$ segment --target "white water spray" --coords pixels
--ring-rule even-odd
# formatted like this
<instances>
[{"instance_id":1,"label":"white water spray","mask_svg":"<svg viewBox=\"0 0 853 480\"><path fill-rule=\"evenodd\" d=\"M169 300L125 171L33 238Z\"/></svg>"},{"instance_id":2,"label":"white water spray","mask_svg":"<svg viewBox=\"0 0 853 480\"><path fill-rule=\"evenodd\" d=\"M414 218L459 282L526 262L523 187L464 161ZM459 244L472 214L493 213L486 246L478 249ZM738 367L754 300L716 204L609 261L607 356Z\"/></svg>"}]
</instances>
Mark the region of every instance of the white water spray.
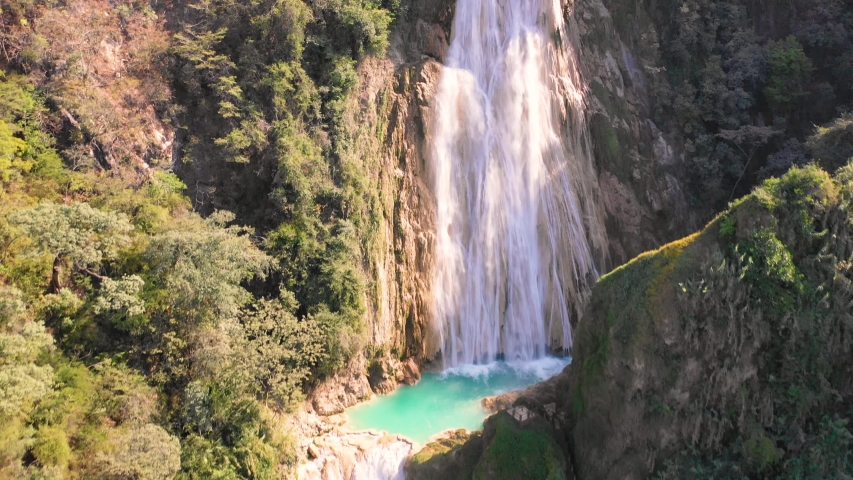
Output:
<instances>
[{"instance_id":1,"label":"white water spray","mask_svg":"<svg viewBox=\"0 0 853 480\"><path fill-rule=\"evenodd\" d=\"M433 156L434 188L437 200L436 262L433 283L434 305L445 367L474 363L488 363L501 353L508 361L537 359L552 348L569 349L572 343L570 321L573 309L581 309L593 281L597 278L596 261L606 245L597 202L597 184L583 117L584 95L569 30L564 22L561 0L458 0L453 38L436 99L437 118Z\"/></svg>"}]
</instances>

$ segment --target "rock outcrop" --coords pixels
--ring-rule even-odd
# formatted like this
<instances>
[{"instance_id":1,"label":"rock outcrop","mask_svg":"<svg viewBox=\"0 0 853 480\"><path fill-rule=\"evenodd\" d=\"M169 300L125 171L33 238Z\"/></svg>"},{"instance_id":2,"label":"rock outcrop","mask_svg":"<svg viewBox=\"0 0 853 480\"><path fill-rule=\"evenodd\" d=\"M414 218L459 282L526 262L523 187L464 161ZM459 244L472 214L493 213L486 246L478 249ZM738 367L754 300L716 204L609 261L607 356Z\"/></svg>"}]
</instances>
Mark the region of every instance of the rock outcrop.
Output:
<instances>
[{"instance_id":1,"label":"rock outcrop","mask_svg":"<svg viewBox=\"0 0 853 480\"><path fill-rule=\"evenodd\" d=\"M359 355L354 359L343 369L335 375L325 380L312 391L310 401L313 408L319 415L326 416L341 413L345 409L361 401L368 399L372 394L371 386L365 373L367 369L364 357Z\"/></svg>"},{"instance_id":2,"label":"rock outcrop","mask_svg":"<svg viewBox=\"0 0 853 480\"><path fill-rule=\"evenodd\" d=\"M853 164L840 171L834 179L816 167L794 169L779 180L771 180L694 235L645 254L602 278L596 285L586 316L577 329L574 363L558 383L558 408L565 416L571 454L579 479L641 479L663 470L666 478L684 478L685 472L700 469L713 479L734 471L769 479L802 465L819 473L815 478L843 478L846 466L814 458L815 449L829 448L827 438L853 438L844 420L853 404L853 371L848 360L853 336L853 270L850 266L853 250Z\"/></svg>"}]
</instances>

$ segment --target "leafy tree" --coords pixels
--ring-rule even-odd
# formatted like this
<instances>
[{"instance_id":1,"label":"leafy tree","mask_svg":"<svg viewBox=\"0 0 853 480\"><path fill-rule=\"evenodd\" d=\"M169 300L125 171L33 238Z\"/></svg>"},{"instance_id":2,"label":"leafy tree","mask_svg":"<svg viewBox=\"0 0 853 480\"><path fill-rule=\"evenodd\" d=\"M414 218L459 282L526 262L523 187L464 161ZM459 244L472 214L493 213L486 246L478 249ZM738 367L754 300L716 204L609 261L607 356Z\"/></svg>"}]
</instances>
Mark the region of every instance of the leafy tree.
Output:
<instances>
[{"instance_id":1,"label":"leafy tree","mask_svg":"<svg viewBox=\"0 0 853 480\"><path fill-rule=\"evenodd\" d=\"M97 210L86 203L78 203L70 205L60 205L52 203L43 203L34 208L18 211L10 217L10 222L18 226L33 239L35 248L32 254L48 253L54 257L53 272L48 292L55 293L63 288L62 269L66 262L70 262L74 270L100 280L105 278L96 271L103 260L115 258L119 248L130 243L129 235L133 228L125 215Z\"/></svg>"},{"instance_id":2,"label":"leafy tree","mask_svg":"<svg viewBox=\"0 0 853 480\"><path fill-rule=\"evenodd\" d=\"M300 321L293 315L297 305L293 295L284 291L281 298L273 301L260 300L241 316L242 338L238 339L241 349L235 367L249 376L248 385L257 391L260 397L266 402L271 400L283 406L289 406L299 399L303 385L309 378L314 367L323 362L326 356L321 328L310 318Z\"/></svg>"},{"instance_id":3,"label":"leafy tree","mask_svg":"<svg viewBox=\"0 0 853 480\"><path fill-rule=\"evenodd\" d=\"M38 430L34 442L32 452L37 461L41 466L48 467L57 467L61 471L67 469L71 454L71 449L65 432L55 427L46 427Z\"/></svg>"},{"instance_id":4,"label":"leafy tree","mask_svg":"<svg viewBox=\"0 0 853 480\"><path fill-rule=\"evenodd\" d=\"M127 479L144 480L165 480L173 478L180 468L180 444L178 439L170 435L160 427L152 424L147 424L140 427L127 430L118 434L113 440L113 451L99 459L98 466L100 473L97 477L106 480L123 480Z\"/></svg>"},{"instance_id":5,"label":"leafy tree","mask_svg":"<svg viewBox=\"0 0 853 480\"><path fill-rule=\"evenodd\" d=\"M51 392L54 382L54 369L42 361L42 357L53 348L53 339L47 332L41 322L32 321L26 308L21 292L13 287L0 285L0 475L4 475L2 466L20 464L20 460L26 449L32 446L34 432L26 424L27 417L36 405Z\"/></svg>"},{"instance_id":6,"label":"leafy tree","mask_svg":"<svg viewBox=\"0 0 853 480\"><path fill-rule=\"evenodd\" d=\"M109 278L104 279L94 303L93 312L97 314L107 314L119 330L127 330L131 331L138 328L147 321L143 316L145 312L145 302L138 296L144 285L144 280L136 275L130 275L118 280L113 280Z\"/></svg>"},{"instance_id":7,"label":"leafy tree","mask_svg":"<svg viewBox=\"0 0 853 480\"><path fill-rule=\"evenodd\" d=\"M20 301L20 292L13 288L0 286L0 296L7 297L0 312L0 418L16 418L21 415L26 415L33 407L35 403L50 391L53 383L53 369L39 361L39 358L53 347L53 339L46 331L43 324L28 319Z\"/></svg>"},{"instance_id":8,"label":"leafy tree","mask_svg":"<svg viewBox=\"0 0 853 480\"><path fill-rule=\"evenodd\" d=\"M166 293L172 313L181 317L183 321L196 324L237 317L240 308L250 301L252 295L241 286L241 282L256 277L263 277L273 266L272 259L257 248L249 236L250 230L238 227L220 228L223 223L233 220L233 214L223 213L212 218L209 226L193 231L173 231L152 238L144 254L145 260L153 266L148 280Z\"/></svg>"},{"instance_id":9,"label":"leafy tree","mask_svg":"<svg viewBox=\"0 0 853 480\"><path fill-rule=\"evenodd\" d=\"M812 62L806 55L801 44L795 37L789 36L783 40L771 44L768 62L769 72L769 82L764 92L774 110L783 114L791 114L809 95L808 88L813 69Z\"/></svg>"}]
</instances>

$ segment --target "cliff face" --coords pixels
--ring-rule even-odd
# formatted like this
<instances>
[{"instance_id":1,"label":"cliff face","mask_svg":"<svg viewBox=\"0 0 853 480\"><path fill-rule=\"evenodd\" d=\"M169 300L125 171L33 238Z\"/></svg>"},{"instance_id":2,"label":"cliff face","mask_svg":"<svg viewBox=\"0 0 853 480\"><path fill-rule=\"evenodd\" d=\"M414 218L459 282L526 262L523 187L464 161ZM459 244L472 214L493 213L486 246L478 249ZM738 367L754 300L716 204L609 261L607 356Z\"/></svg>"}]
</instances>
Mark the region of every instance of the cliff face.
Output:
<instances>
[{"instance_id":1,"label":"cliff face","mask_svg":"<svg viewBox=\"0 0 853 480\"><path fill-rule=\"evenodd\" d=\"M429 325L430 311L430 288L433 262L435 202L428 184L429 175L426 154L431 138L432 116L431 104L442 68L436 61L429 60L400 67L395 71L390 61L369 62L361 70L368 80L362 93L362 121L375 126L380 144L377 153L380 159L380 166L371 176L378 186L382 216L374 277L378 294L374 299L368 314L369 339L376 346L388 346L406 356L430 359L436 354L437 342Z\"/></svg>"},{"instance_id":2,"label":"cliff face","mask_svg":"<svg viewBox=\"0 0 853 480\"><path fill-rule=\"evenodd\" d=\"M848 361L853 323L850 306L853 295L851 208L853 166L847 166L833 178L816 167L793 170L780 179L770 181L713 221L704 231L641 256L598 281L585 319L579 326L574 360L559 390L575 469L581 479L645 478L658 470L677 479L698 468L710 477L743 478L760 474L764 478L802 468L818 473L816 478L837 478L852 467L846 454L827 462L814 457L832 435L849 447L851 435L845 425L853 397L853 375Z\"/></svg>"},{"instance_id":3,"label":"cliff face","mask_svg":"<svg viewBox=\"0 0 853 480\"><path fill-rule=\"evenodd\" d=\"M654 26L644 9L629 13L616 2L604 2L600 0L580 0L567 10L567 20L576 24L580 42L579 55L584 79L588 89L587 114L604 205L612 268L620 265L639 254L698 228L697 215L690 211L684 190L684 167L683 142L675 132L664 132L650 119L655 101L650 73L660 70L657 51L650 45L656 37ZM630 37L640 35L645 41L631 44Z\"/></svg>"},{"instance_id":4,"label":"cliff face","mask_svg":"<svg viewBox=\"0 0 853 480\"><path fill-rule=\"evenodd\" d=\"M359 123L370 125L378 143L364 150L381 158L381 164L372 175L382 194L383 221L380 252L376 259L376 271L372 273L378 286L368 316L371 343L426 360L433 358L437 347L430 321L430 290L434 235L434 199L431 193L428 149L432 141L433 98L441 75L441 64L451 39L454 2L449 0L425 0L411 4L404 21L392 39L389 60L367 62L360 70L363 85L360 97ZM633 53L621 39L613 17L601 1L585 0L566 7L565 13L576 44L583 80L588 85L586 119L590 130L603 212L608 244L608 265L603 265L603 271L623 263L635 255L696 229L696 216L689 212L682 185L683 158L672 146L678 139L659 130L650 119L652 99L646 72L640 66L649 52ZM566 131L567 136L578 134Z\"/></svg>"}]
</instances>

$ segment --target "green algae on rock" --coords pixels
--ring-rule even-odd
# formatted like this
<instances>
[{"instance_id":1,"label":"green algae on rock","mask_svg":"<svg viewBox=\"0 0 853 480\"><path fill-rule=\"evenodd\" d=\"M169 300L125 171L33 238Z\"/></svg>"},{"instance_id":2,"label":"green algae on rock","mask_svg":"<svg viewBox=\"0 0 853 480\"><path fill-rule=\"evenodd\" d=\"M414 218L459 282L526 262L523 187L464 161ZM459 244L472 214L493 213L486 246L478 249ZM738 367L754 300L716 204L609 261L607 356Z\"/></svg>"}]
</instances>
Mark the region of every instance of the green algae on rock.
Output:
<instances>
[{"instance_id":1,"label":"green algae on rock","mask_svg":"<svg viewBox=\"0 0 853 480\"><path fill-rule=\"evenodd\" d=\"M552 426L540 417L533 415L520 422L506 411L500 411L485 421L483 433L476 432L470 436L458 431L429 444L409 461L406 468L408 478L419 480L435 479L474 480L499 479L562 480L568 478L566 474L568 464L561 445L557 440L558 436Z\"/></svg>"}]
</instances>

